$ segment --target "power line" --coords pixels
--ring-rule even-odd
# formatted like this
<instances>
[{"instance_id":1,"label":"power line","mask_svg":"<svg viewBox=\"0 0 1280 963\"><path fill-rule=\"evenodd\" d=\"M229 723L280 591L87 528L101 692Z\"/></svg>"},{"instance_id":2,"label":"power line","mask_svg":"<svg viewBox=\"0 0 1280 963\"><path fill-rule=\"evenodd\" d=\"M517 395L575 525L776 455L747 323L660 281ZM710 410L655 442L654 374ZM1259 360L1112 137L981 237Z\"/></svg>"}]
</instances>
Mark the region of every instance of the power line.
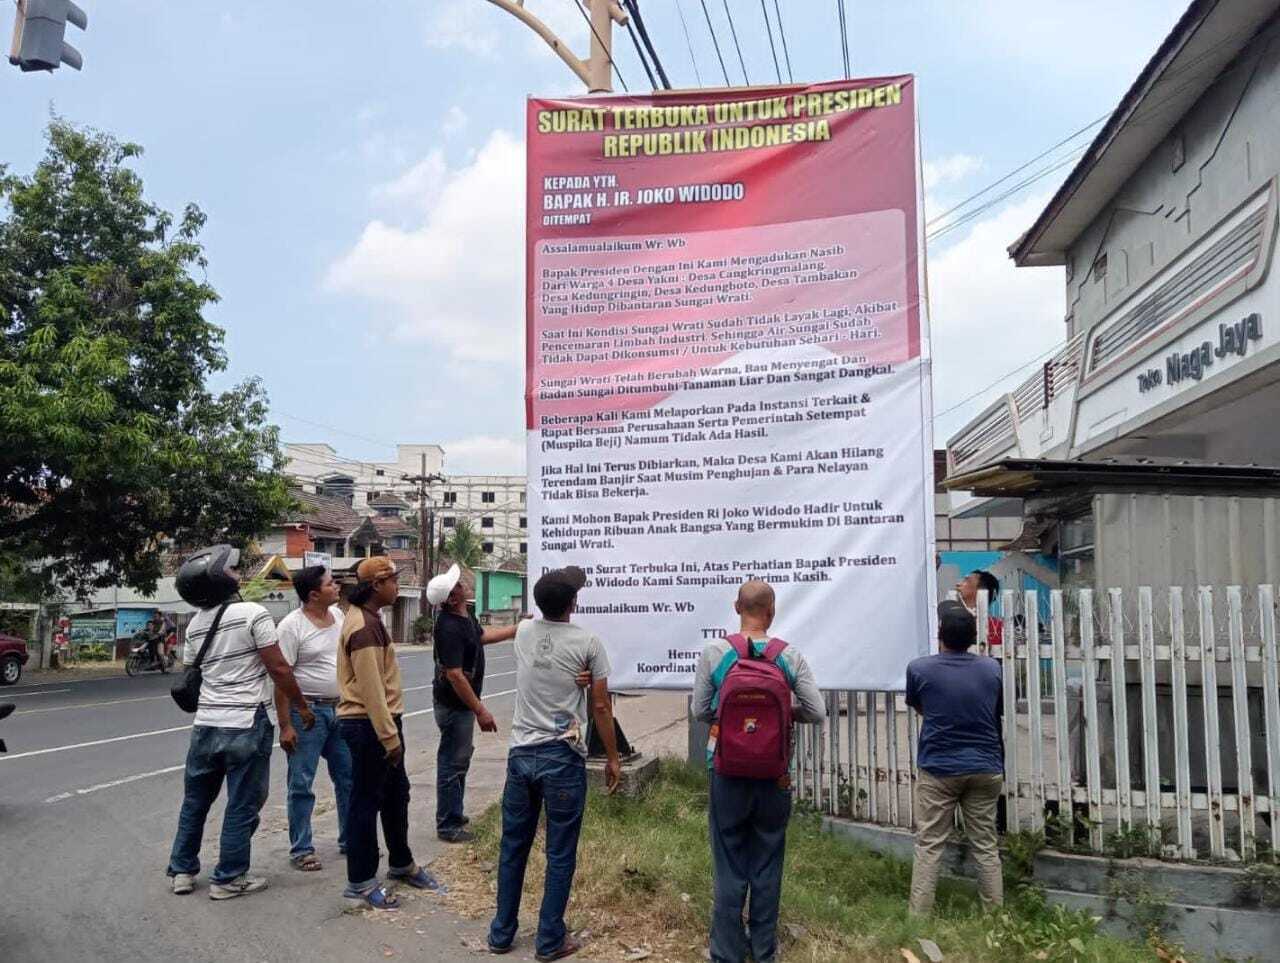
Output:
<instances>
[{"instance_id":1,"label":"power line","mask_svg":"<svg viewBox=\"0 0 1280 963\"><path fill-rule=\"evenodd\" d=\"M933 417L935 421L955 411L983 395L988 391L996 387L1009 378L1019 373L1034 364L1043 360L1060 349L1063 344L1058 344L1036 357L1009 371L981 389L941 412L935 413Z\"/></svg>"},{"instance_id":2,"label":"power line","mask_svg":"<svg viewBox=\"0 0 1280 963\"><path fill-rule=\"evenodd\" d=\"M772 29L767 11L767 6L765 0L761 0L761 6L772 56L775 67L775 71L778 83L782 83L780 68L776 53L776 49L773 38Z\"/></svg>"},{"instance_id":3,"label":"power line","mask_svg":"<svg viewBox=\"0 0 1280 963\"><path fill-rule=\"evenodd\" d=\"M1045 167L1016 184L1008 190L931 233L927 235L929 240L934 240L973 220L991 208L1046 176L1064 167L1076 163L1086 148L1081 148L1058 161Z\"/></svg>"},{"instance_id":4,"label":"power line","mask_svg":"<svg viewBox=\"0 0 1280 963\"><path fill-rule=\"evenodd\" d=\"M731 87L732 85L727 73L727 69L719 46L718 41L710 15L706 4L706 0L700 0L704 15L722 71L726 87Z\"/></svg>"},{"instance_id":5,"label":"power line","mask_svg":"<svg viewBox=\"0 0 1280 963\"><path fill-rule=\"evenodd\" d=\"M650 83L651 89L658 90L658 83L650 66L633 27L631 19L628 19L626 26L634 47Z\"/></svg>"},{"instance_id":6,"label":"power line","mask_svg":"<svg viewBox=\"0 0 1280 963\"><path fill-rule=\"evenodd\" d=\"M625 0L626 7L629 11L651 60L664 88L668 90L672 89L671 84L663 67L639 9L638 0Z\"/></svg>"},{"instance_id":7,"label":"power line","mask_svg":"<svg viewBox=\"0 0 1280 963\"><path fill-rule=\"evenodd\" d=\"M846 15L844 0L836 0L841 41L844 76L845 80L850 79L851 71L847 36Z\"/></svg>"},{"instance_id":8,"label":"power line","mask_svg":"<svg viewBox=\"0 0 1280 963\"><path fill-rule=\"evenodd\" d=\"M963 200L951 208L928 221L926 227L933 226L947 217L1016 175L1038 161L1074 140L1081 135L1105 121L1113 113L1109 111L1100 117L1090 122L1021 165Z\"/></svg>"},{"instance_id":9,"label":"power line","mask_svg":"<svg viewBox=\"0 0 1280 963\"><path fill-rule=\"evenodd\" d=\"M609 46L599 34L586 11L580 4L580 0L569 0L581 14L595 38L600 44L602 50L606 52L606 57L625 92L629 93L629 89L609 51Z\"/></svg>"},{"instance_id":10,"label":"power line","mask_svg":"<svg viewBox=\"0 0 1280 963\"><path fill-rule=\"evenodd\" d=\"M745 84L749 86L750 83L741 49L736 32L736 27L728 6L728 0L723 0L725 12L729 23L732 37L739 59L741 68L743 72Z\"/></svg>"},{"instance_id":11,"label":"power line","mask_svg":"<svg viewBox=\"0 0 1280 963\"><path fill-rule=\"evenodd\" d=\"M1217 72L1217 64L1202 70L1200 66L1210 61L1221 48L1234 42L1251 31L1242 29L1235 31L1216 42L1175 70L1167 71L1161 80L1179 80L1178 84L1164 97L1135 111L1125 122L1130 125L1143 124L1209 73ZM1064 138L1021 165L927 222L926 227L933 226L1008 180L1114 115L1115 111L1110 110ZM1255 37L1241 51L1241 55L1259 41L1260 37ZM946 224L939 232L952 226ZM1087 148L1078 148L1078 154Z\"/></svg>"},{"instance_id":12,"label":"power line","mask_svg":"<svg viewBox=\"0 0 1280 963\"><path fill-rule=\"evenodd\" d=\"M792 69L782 16L779 4L779 0L774 0L775 12L778 23L780 38L783 46L785 62L788 69L788 82L794 83L794 79L792 73Z\"/></svg>"},{"instance_id":13,"label":"power line","mask_svg":"<svg viewBox=\"0 0 1280 963\"><path fill-rule=\"evenodd\" d=\"M687 21L683 12L681 0L676 0L676 4L679 16L685 37L692 67L699 87L703 86L693 49L689 30L687 25Z\"/></svg>"}]
</instances>

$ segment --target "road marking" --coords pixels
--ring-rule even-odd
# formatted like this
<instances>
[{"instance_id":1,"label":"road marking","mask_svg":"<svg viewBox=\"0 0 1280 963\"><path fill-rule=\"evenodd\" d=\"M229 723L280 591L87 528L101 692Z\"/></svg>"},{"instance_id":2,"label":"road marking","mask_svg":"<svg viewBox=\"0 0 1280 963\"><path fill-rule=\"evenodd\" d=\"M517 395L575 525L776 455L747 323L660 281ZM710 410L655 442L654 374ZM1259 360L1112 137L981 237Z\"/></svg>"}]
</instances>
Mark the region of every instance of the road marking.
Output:
<instances>
[{"instance_id":1,"label":"road marking","mask_svg":"<svg viewBox=\"0 0 1280 963\"><path fill-rule=\"evenodd\" d=\"M148 772L136 774L116 780L92 786L58 794L47 798L44 802L48 804L57 802L80 795L87 795L101 790L113 788L144 779L185 769L185 763Z\"/></svg>"},{"instance_id":2,"label":"road marking","mask_svg":"<svg viewBox=\"0 0 1280 963\"><path fill-rule=\"evenodd\" d=\"M44 695L69 692L73 690L69 688L58 689L28 692L24 691L15 692L11 693L7 692L3 693L5 699Z\"/></svg>"},{"instance_id":3,"label":"road marking","mask_svg":"<svg viewBox=\"0 0 1280 963\"><path fill-rule=\"evenodd\" d=\"M102 701L94 703L83 703L64 706L49 707L31 710L26 710L21 714L24 716L32 714L79 709L97 708L103 706L151 701L170 700L171 696L142 697Z\"/></svg>"},{"instance_id":4,"label":"road marking","mask_svg":"<svg viewBox=\"0 0 1280 963\"><path fill-rule=\"evenodd\" d=\"M429 708L403 714L402 718L409 718L419 716L434 711L434 707ZM513 689L501 692L488 694L484 696L485 700L513 694L518 690Z\"/></svg>"},{"instance_id":5,"label":"road marking","mask_svg":"<svg viewBox=\"0 0 1280 963\"><path fill-rule=\"evenodd\" d=\"M92 747L152 736L190 730L192 725L180 726L91 741L63 746L52 747L15 754L0 756L0 764L26 758L58 752Z\"/></svg>"}]
</instances>

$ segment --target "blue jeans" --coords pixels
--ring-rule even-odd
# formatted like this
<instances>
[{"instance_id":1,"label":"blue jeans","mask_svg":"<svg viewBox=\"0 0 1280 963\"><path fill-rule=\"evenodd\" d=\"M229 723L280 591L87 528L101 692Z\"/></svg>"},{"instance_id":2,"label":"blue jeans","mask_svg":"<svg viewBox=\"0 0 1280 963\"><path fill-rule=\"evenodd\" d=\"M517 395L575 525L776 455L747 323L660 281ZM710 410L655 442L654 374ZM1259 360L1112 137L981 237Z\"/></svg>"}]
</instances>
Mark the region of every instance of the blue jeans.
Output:
<instances>
[{"instance_id":1,"label":"blue jeans","mask_svg":"<svg viewBox=\"0 0 1280 963\"><path fill-rule=\"evenodd\" d=\"M274 740L274 729L264 708L259 707L251 728L237 729L196 725L192 730L184 777L184 796L167 872L170 877L180 873L195 875L200 871L199 853L208 812L221 790L225 778L227 788L227 800L221 829L219 861L210 877L212 883L228 883L249 870L251 839L259 824L259 813L268 796L270 759Z\"/></svg>"},{"instance_id":2,"label":"blue jeans","mask_svg":"<svg viewBox=\"0 0 1280 963\"><path fill-rule=\"evenodd\" d=\"M786 831L791 811L791 793L773 781L729 778L712 772L709 803L709 827L714 869L714 905L710 939L711 963L743 963L748 953L748 935L743 932L742 912L750 891L750 905L748 921L750 955L756 963L773 963L776 957L776 938L784 860Z\"/></svg>"},{"instance_id":3,"label":"blue jeans","mask_svg":"<svg viewBox=\"0 0 1280 963\"><path fill-rule=\"evenodd\" d=\"M437 757L436 787L437 791L436 820L438 835L446 837L456 833L463 828L465 783L474 749L475 715L470 709L460 709L438 704L434 707L434 715L440 734Z\"/></svg>"},{"instance_id":4,"label":"blue jeans","mask_svg":"<svg viewBox=\"0 0 1280 963\"><path fill-rule=\"evenodd\" d=\"M561 741L530 747L513 748L508 755L507 777L502 800L503 829L498 874L497 910L488 934L489 945L499 948L510 947L518 930L518 916L528 856L536 834L541 808L546 807L546 875L536 940L536 953L549 955L561 947L566 937L564 917L576 867L576 853L587 793L585 761L574 749Z\"/></svg>"},{"instance_id":5,"label":"blue jeans","mask_svg":"<svg viewBox=\"0 0 1280 963\"><path fill-rule=\"evenodd\" d=\"M304 729L297 708L290 706L291 722L297 734L296 750L288 755L287 800L291 859L314 853L311 822L315 799L312 788L320 759L324 757L335 794L339 826L338 845L343 853L346 849L346 821L352 781L352 766L350 753L338 730L334 705L312 705L316 723L311 730Z\"/></svg>"}]
</instances>

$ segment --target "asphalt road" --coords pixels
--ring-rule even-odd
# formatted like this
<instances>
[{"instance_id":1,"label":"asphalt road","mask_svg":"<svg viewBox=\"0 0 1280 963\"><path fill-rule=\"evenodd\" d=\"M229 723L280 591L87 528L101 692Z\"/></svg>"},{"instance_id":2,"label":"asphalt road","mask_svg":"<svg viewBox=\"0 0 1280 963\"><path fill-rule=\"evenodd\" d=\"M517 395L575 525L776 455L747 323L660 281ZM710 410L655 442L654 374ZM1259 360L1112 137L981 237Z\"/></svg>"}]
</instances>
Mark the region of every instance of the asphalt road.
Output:
<instances>
[{"instance_id":1,"label":"asphalt road","mask_svg":"<svg viewBox=\"0 0 1280 963\"><path fill-rule=\"evenodd\" d=\"M13 961L116 960L303 961L412 959L449 962L473 956L463 943L479 939L483 925L458 921L427 895L412 899L393 922L346 913L340 896L346 867L337 854L332 792L322 765L317 780L316 843L325 867L321 873L303 874L288 867L283 752L273 758L270 794L253 850L253 867L272 881L267 892L217 904L208 899L205 875L193 896L174 897L164 873L182 794L182 773L191 722L167 694L176 676L149 673L137 678L118 677L72 682L42 681L0 690L0 698L19 707L0 727L10 752L0 757L0 958ZM443 847L434 834L434 778L437 731L431 715L431 660L429 650L400 650L406 698L405 730L412 787L411 836L419 862L427 862ZM500 789L514 685L514 663L509 643L489 648L485 701L499 722L499 736L477 735L477 754L468 788L468 808L477 811ZM202 862L206 874L215 861L222 806L218 804L207 826Z\"/></svg>"}]
</instances>

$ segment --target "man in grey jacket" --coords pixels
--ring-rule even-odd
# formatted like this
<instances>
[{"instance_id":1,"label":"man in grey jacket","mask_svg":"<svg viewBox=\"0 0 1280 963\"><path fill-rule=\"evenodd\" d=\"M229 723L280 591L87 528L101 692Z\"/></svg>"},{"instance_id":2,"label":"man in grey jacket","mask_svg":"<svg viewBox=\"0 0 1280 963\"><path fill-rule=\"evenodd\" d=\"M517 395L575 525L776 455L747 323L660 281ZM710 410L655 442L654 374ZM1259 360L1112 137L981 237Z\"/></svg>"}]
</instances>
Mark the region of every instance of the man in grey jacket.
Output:
<instances>
[{"instance_id":1,"label":"man in grey jacket","mask_svg":"<svg viewBox=\"0 0 1280 963\"><path fill-rule=\"evenodd\" d=\"M791 811L791 797L789 776L776 781L726 777L712 771L709 805L710 838L714 865L714 906L710 940L711 963L743 963L748 954L748 940L742 926L742 911L750 891L749 938L751 958L758 963L773 963L776 957L776 935L785 849L785 834ZM699 661L694 685L693 710L696 720L715 723L717 717L720 686L739 656L726 638L708 643ZM756 655L762 657L770 639L769 630L775 615L775 593L768 583L752 579L741 586L734 606L740 620L740 631ZM798 649L789 645L776 660L797 698L793 718L802 723L819 723L826 717L825 704L809 666ZM708 768L712 768L715 747L708 746Z\"/></svg>"}]
</instances>

